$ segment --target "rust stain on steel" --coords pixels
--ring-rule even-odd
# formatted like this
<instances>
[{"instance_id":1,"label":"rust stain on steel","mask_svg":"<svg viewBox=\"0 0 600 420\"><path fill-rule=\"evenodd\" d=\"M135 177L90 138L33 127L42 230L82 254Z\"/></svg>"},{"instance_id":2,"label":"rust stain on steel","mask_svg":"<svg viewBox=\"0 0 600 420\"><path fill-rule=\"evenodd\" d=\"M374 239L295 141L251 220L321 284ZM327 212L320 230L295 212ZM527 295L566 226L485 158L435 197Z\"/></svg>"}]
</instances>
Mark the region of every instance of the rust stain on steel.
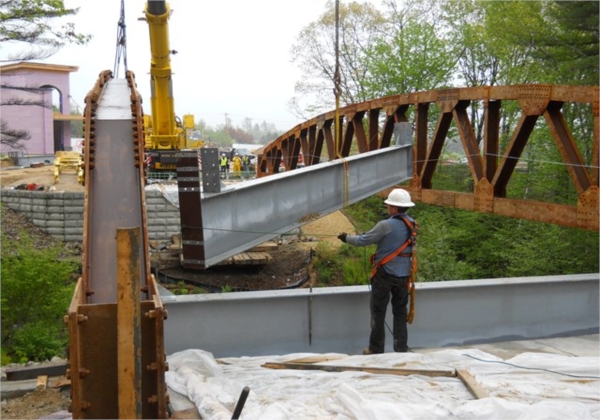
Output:
<instances>
[{"instance_id":1,"label":"rust stain on steel","mask_svg":"<svg viewBox=\"0 0 600 420\"><path fill-rule=\"evenodd\" d=\"M599 86L533 85L491 86L445 89L388 96L342 107L339 112L344 136L341 151L342 157L386 147L391 144L394 122L406 121L406 115L413 115L415 119L413 173L410 187L415 199L484 212L598 231L598 202L592 197L597 194L599 179ZM537 128L539 121L545 121L561 154L562 164L566 166L578 196L578 205L570 206L506 198L508 185L531 135ZM285 162L285 171L297 169L296 154L303 153L306 166L320 163L323 158L331 160L339 156L331 134L336 112L329 111L303 123L282 135L265 147L259 162L258 176L267 176L279 172L280 161ZM433 189L432 181L451 123L458 125L460 139L468 159L471 175L475 186L485 179L491 186L493 191L490 198L489 185L481 184L478 192L457 194L427 193ZM567 104L586 104L594 124L591 142L592 155L590 164L584 160L572 134L564 119L562 108ZM513 131L509 144L504 150L500 149L499 133L502 120L502 106L505 101L519 102L520 108L519 122ZM481 141L475 139L469 115L474 102L482 103L484 127ZM299 141L300 149L289 146L297 137L298 127L314 131L316 141ZM438 119L434 133L428 133L428 124L433 116ZM441 110L439 116L431 115L430 104L437 104Z\"/></svg>"},{"instance_id":2,"label":"rust stain on steel","mask_svg":"<svg viewBox=\"0 0 600 420\"><path fill-rule=\"evenodd\" d=\"M131 418L136 419L142 417L141 381L141 321L139 268L140 254L140 227L134 228L122 228L117 230L117 322L118 362L119 366L118 373L118 387L119 391L118 402L119 418Z\"/></svg>"}]
</instances>

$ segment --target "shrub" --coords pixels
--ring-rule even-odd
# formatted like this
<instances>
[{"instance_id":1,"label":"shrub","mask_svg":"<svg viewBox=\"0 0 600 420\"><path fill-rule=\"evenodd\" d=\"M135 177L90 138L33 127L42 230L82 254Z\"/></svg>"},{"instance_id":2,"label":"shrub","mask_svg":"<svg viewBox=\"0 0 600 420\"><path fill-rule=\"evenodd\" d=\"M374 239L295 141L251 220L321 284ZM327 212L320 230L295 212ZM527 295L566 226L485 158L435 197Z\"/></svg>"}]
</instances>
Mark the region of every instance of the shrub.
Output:
<instances>
[{"instance_id":1,"label":"shrub","mask_svg":"<svg viewBox=\"0 0 600 420\"><path fill-rule=\"evenodd\" d=\"M21 232L19 241L11 240L2 237L1 295L1 340L3 350L7 356L15 357L17 363L31 360L40 361L56 355L61 355L68 344L68 332L63 320L73 293L78 266L75 262L60 261L60 247L56 246L48 249L36 250L25 232Z\"/></svg>"},{"instance_id":2,"label":"shrub","mask_svg":"<svg viewBox=\"0 0 600 420\"><path fill-rule=\"evenodd\" d=\"M336 272L341 273L343 261L338 258L336 250L329 244L325 242L319 242L317 245L315 254L312 260L312 268L316 275L316 282L319 287L336 286L336 279L341 276L333 276Z\"/></svg>"}]
</instances>

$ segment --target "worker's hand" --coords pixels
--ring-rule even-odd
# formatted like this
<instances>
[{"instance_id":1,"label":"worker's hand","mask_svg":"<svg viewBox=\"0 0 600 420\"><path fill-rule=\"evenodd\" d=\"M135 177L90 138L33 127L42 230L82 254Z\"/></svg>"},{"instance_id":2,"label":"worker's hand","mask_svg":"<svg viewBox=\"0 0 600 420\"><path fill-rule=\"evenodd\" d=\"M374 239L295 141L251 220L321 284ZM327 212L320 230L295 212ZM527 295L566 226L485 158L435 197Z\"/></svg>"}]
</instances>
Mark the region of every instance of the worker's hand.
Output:
<instances>
[{"instance_id":1,"label":"worker's hand","mask_svg":"<svg viewBox=\"0 0 600 420\"><path fill-rule=\"evenodd\" d=\"M342 233L337 236L337 238L343 242L346 243L346 241L347 233Z\"/></svg>"}]
</instances>

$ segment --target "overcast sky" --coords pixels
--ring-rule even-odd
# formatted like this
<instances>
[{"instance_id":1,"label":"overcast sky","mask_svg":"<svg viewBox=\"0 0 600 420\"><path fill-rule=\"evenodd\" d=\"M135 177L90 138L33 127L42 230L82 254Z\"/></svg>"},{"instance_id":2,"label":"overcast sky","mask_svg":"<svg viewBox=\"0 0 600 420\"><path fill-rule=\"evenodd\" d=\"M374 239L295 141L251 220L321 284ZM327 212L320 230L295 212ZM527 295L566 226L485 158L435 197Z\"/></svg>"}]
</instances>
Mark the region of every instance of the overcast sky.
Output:
<instances>
[{"instance_id":1,"label":"overcast sky","mask_svg":"<svg viewBox=\"0 0 600 420\"><path fill-rule=\"evenodd\" d=\"M287 130L301 122L288 111L286 103L294 95L294 85L301 73L291 64L291 48L302 28L314 21L324 12L327 0L171 0L169 3L173 11L169 24L171 48L179 52L171 58L176 113L181 116L186 113L194 114L197 122L201 119L213 127L224 123L226 113L236 127L247 117L257 124L265 121L275 124L280 130ZM71 75L71 96L81 108L84 104L84 97L93 86L100 72L114 67L117 26L120 14L120 0L65 0L66 7L80 7L79 13L68 20L75 22L77 31L93 35L93 40L85 47L69 46L44 61L54 64L79 66L79 70ZM150 92L149 83L150 49L147 23L138 20L143 14L145 0L125 0L128 69L135 73L145 112L150 112Z\"/></svg>"}]
</instances>

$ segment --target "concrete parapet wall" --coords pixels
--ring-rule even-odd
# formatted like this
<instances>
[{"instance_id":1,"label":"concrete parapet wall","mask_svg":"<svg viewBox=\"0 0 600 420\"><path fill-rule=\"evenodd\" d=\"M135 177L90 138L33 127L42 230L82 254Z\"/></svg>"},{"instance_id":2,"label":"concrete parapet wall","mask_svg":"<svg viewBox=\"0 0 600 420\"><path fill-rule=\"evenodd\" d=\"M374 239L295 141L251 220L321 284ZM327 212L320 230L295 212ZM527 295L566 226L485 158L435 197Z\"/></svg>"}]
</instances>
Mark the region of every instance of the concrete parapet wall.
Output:
<instances>
[{"instance_id":1,"label":"concrete parapet wall","mask_svg":"<svg viewBox=\"0 0 600 420\"><path fill-rule=\"evenodd\" d=\"M12 190L1 190L1 201L9 208L25 215L35 225L57 239L67 242L83 242L83 224L84 194L80 192L51 192ZM172 235L180 233L180 222L179 209L167 201L159 191L146 191L146 200L148 235L150 240L165 241L170 240Z\"/></svg>"},{"instance_id":2,"label":"concrete parapet wall","mask_svg":"<svg viewBox=\"0 0 600 420\"><path fill-rule=\"evenodd\" d=\"M168 318L165 322L165 340L167 353L196 348L212 352L215 357L272 355L302 352L359 354L368 344L370 318L369 311L369 286L349 286L345 287L213 294L163 297L163 302L168 311ZM414 322L408 326L410 348L438 347L594 333L599 331L599 273L593 274L417 283ZM386 351L392 351L392 339L389 329L386 334ZM387 325L392 328L391 308L388 308Z\"/></svg>"}]
</instances>

